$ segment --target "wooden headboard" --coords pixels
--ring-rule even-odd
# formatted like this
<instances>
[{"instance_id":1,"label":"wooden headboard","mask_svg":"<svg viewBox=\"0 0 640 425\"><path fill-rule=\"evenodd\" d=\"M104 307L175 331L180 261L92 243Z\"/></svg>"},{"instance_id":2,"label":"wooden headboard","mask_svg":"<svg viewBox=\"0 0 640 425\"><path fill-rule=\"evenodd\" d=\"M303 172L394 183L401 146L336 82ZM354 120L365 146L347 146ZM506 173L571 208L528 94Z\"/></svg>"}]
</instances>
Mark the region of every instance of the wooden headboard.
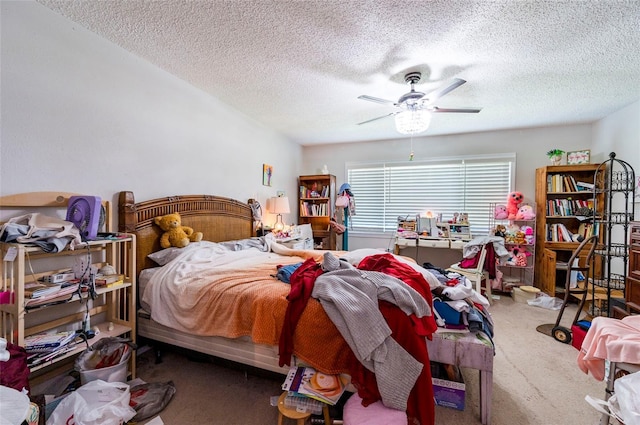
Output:
<instances>
[{"instance_id":1,"label":"wooden headboard","mask_svg":"<svg viewBox=\"0 0 640 425\"><path fill-rule=\"evenodd\" d=\"M142 269L157 266L153 261L147 258L148 254L160 250L160 238L163 231L152 222L155 217L171 213L179 213L182 219L182 224L203 233L203 240L217 242L249 238L253 236L253 219L250 205L228 198L209 195L185 195L164 197L136 203L133 192L123 190L119 195L118 209L119 221L118 231L136 234L137 275Z\"/></svg>"}]
</instances>

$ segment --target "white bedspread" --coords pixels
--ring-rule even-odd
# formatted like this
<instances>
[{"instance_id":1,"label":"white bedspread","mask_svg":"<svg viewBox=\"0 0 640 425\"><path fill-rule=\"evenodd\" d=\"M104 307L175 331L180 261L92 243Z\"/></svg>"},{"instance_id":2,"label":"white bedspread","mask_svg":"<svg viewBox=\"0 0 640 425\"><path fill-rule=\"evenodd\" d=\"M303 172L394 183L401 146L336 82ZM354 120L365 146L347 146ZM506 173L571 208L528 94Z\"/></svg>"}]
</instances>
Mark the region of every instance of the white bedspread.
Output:
<instances>
[{"instance_id":1,"label":"white bedspread","mask_svg":"<svg viewBox=\"0 0 640 425\"><path fill-rule=\"evenodd\" d=\"M229 295L242 296L243 292L253 290L249 287L262 280L268 280L263 283L281 286L281 294L285 295L289 292L285 285L269 275L275 275L277 265L301 262L302 258L283 256L270 252L263 252L253 248L237 251L221 250L217 244L209 243L186 251L156 271L145 289L141 302L151 307L151 319L166 326L186 332L198 334L213 334L203 329L193 318L193 313L207 307L212 308L211 313L215 313L214 308L222 295L214 293L216 286L224 286L224 293L233 292ZM229 301L222 300L223 308L230 308ZM210 299L217 296L218 300Z\"/></svg>"}]
</instances>

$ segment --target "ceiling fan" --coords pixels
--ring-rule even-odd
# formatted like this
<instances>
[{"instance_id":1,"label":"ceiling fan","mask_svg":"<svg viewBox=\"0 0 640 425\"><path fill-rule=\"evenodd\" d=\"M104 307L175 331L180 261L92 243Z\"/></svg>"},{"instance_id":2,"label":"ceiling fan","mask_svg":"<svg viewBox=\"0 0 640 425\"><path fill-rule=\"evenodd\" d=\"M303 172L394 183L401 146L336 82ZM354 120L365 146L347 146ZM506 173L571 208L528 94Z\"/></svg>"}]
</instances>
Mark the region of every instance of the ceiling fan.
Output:
<instances>
[{"instance_id":1,"label":"ceiling fan","mask_svg":"<svg viewBox=\"0 0 640 425\"><path fill-rule=\"evenodd\" d=\"M414 85L420 81L421 77L421 72L410 72L405 75L405 82L411 86L410 91L402 95L396 102L367 95L362 95L357 98L360 99L397 107L400 110L378 117L358 123L358 125L364 124L391 116L395 116L398 131L405 134L415 134L426 130L430 122L431 113L479 113L482 108L442 108L432 104L437 100L460 86L466 82L466 80L455 78L452 83L447 86L439 88L428 93L416 91Z\"/></svg>"}]
</instances>

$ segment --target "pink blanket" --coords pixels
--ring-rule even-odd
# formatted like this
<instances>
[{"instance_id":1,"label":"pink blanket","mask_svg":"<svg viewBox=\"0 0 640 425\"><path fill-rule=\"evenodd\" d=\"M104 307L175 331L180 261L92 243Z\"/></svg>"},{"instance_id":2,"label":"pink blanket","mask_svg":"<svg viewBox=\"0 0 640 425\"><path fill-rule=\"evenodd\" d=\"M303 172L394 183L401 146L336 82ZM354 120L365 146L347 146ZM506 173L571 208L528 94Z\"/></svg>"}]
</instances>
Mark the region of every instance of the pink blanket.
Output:
<instances>
[{"instance_id":1,"label":"pink blanket","mask_svg":"<svg viewBox=\"0 0 640 425\"><path fill-rule=\"evenodd\" d=\"M601 381L605 378L605 360L635 364L640 364L640 315L628 316L620 320L606 317L597 317L593 319L591 326L585 337L577 358L578 367L585 373L591 373L594 378Z\"/></svg>"}]
</instances>

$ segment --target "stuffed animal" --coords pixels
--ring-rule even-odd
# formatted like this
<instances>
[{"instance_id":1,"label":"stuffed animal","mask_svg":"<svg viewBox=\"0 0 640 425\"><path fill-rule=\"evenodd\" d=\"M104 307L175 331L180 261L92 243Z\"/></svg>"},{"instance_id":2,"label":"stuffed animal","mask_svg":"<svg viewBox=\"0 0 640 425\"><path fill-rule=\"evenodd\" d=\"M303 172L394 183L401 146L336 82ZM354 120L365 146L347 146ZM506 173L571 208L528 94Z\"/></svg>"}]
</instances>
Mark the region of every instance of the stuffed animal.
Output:
<instances>
[{"instance_id":1,"label":"stuffed animal","mask_svg":"<svg viewBox=\"0 0 640 425\"><path fill-rule=\"evenodd\" d=\"M517 220L530 220L534 219L536 215L534 210L532 206L530 205L521 205L519 208L515 218Z\"/></svg>"},{"instance_id":2,"label":"stuffed animal","mask_svg":"<svg viewBox=\"0 0 640 425\"><path fill-rule=\"evenodd\" d=\"M506 231L506 227L503 225L497 225L494 231L494 236L505 237Z\"/></svg>"},{"instance_id":3,"label":"stuffed animal","mask_svg":"<svg viewBox=\"0 0 640 425\"><path fill-rule=\"evenodd\" d=\"M495 206L494 213L494 219L501 220L503 220L508 218L508 214L506 205L505 205L500 204Z\"/></svg>"},{"instance_id":4,"label":"stuffed animal","mask_svg":"<svg viewBox=\"0 0 640 425\"><path fill-rule=\"evenodd\" d=\"M505 235L505 243L512 244L516 244L521 245L526 244L525 233L517 224L513 223L506 228Z\"/></svg>"},{"instance_id":5,"label":"stuffed animal","mask_svg":"<svg viewBox=\"0 0 640 425\"><path fill-rule=\"evenodd\" d=\"M156 217L154 219L154 223L160 227L164 232L161 238L160 244L162 248L176 247L181 248L186 246L191 242L198 242L202 240L203 234L200 232L195 232L191 227L183 226L181 224L181 216L177 213Z\"/></svg>"},{"instance_id":6,"label":"stuffed animal","mask_svg":"<svg viewBox=\"0 0 640 425\"><path fill-rule=\"evenodd\" d=\"M523 193L515 191L509 194L507 200L507 207L508 219L512 220L516 218L520 204L524 198Z\"/></svg>"},{"instance_id":7,"label":"stuffed animal","mask_svg":"<svg viewBox=\"0 0 640 425\"><path fill-rule=\"evenodd\" d=\"M534 243L534 232L532 227L530 226L522 226L520 231L523 231L525 235L525 240L526 244L531 245Z\"/></svg>"},{"instance_id":8,"label":"stuffed animal","mask_svg":"<svg viewBox=\"0 0 640 425\"><path fill-rule=\"evenodd\" d=\"M527 267L527 257L533 255L521 246L514 246L509 252L509 258L505 264L520 267Z\"/></svg>"}]
</instances>

